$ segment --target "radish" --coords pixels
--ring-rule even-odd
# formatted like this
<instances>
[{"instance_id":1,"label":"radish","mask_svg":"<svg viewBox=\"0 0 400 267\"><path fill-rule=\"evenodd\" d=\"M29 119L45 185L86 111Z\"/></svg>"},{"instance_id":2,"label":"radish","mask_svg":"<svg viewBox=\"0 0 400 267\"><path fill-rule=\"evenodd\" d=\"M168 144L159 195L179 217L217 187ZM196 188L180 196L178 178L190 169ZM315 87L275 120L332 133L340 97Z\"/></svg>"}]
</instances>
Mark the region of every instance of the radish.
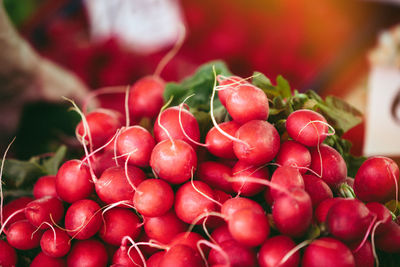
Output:
<instances>
[{"instance_id":1,"label":"radish","mask_svg":"<svg viewBox=\"0 0 400 267\"><path fill-rule=\"evenodd\" d=\"M319 204L315 210L314 215L318 223L322 223L326 221L326 217L328 213L330 208L335 204L340 201L344 199L345 198L336 197L334 198L329 198L324 200Z\"/></svg>"},{"instance_id":2,"label":"radish","mask_svg":"<svg viewBox=\"0 0 400 267\"><path fill-rule=\"evenodd\" d=\"M276 163L282 166L290 166L298 168L299 172L302 174L306 173L311 163L311 156L310 152L307 147L293 140L289 140L282 143L280 147L279 151L276 157Z\"/></svg>"},{"instance_id":3,"label":"radish","mask_svg":"<svg viewBox=\"0 0 400 267\"><path fill-rule=\"evenodd\" d=\"M72 247L70 252L67 257L67 267L79 267L83 266L90 267L98 267L107 266L108 261L107 252L103 244L95 239L90 239L86 240L79 240L74 243Z\"/></svg>"},{"instance_id":4,"label":"radish","mask_svg":"<svg viewBox=\"0 0 400 267\"><path fill-rule=\"evenodd\" d=\"M69 235L64 231L57 228L53 229L49 229L44 232L40 240L40 245L43 252L44 253L48 256L57 258L65 256L69 251L71 247Z\"/></svg>"},{"instance_id":5,"label":"radish","mask_svg":"<svg viewBox=\"0 0 400 267\"><path fill-rule=\"evenodd\" d=\"M56 176L54 175L47 175L49 176L44 176L39 178L35 183L33 189L33 194L35 198L36 200L45 196L49 196L58 197L56 189Z\"/></svg>"},{"instance_id":6,"label":"radish","mask_svg":"<svg viewBox=\"0 0 400 267\"><path fill-rule=\"evenodd\" d=\"M9 267L16 266L17 262L17 255L15 249L6 242L8 241L2 240L0 238L0 266L7 267Z\"/></svg>"},{"instance_id":7,"label":"radish","mask_svg":"<svg viewBox=\"0 0 400 267\"><path fill-rule=\"evenodd\" d=\"M172 247L179 244L188 246L195 250L199 249L197 247L198 241L203 240L205 239L199 234L194 232L183 232L178 234L171 240L170 244L169 242L169 247Z\"/></svg>"},{"instance_id":8,"label":"radish","mask_svg":"<svg viewBox=\"0 0 400 267\"><path fill-rule=\"evenodd\" d=\"M159 264L159 267L185 267L189 266L194 267L204 267L205 265L197 251L190 247L182 244L177 244L177 245L170 247L163 256Z\"/></svg>"},{"instance_id":9,"label":"radish","mask_svg":"<svg viewBox=\"0 0 400 267\"><path fill-rule=\"evenodd\" d=\"M251 182L247 181L252 178L269 179L269 172L267 167L257 167L251 164L249 164L243 161L238 161L232 169L232 178L235 180L231 182L231 186L235 192L241 195L246 196L253 196L260 192L264 189L265 185Z\"/></svg>"},{"instance_id":10,"label":"radish","mask_svg":"<svg viewBox=\"0 0 400 267\"><path fill-rule=\"evenodd\" d=\"M100 238L107 243L116 246L120 245L122 240L124 236L128 236L134 239L138 238L140 234L141 230L141 223L139 218L133 211L123 208L114 208L104 212L103 219L103 224L100 229L99 234Z\"/></svg>"},{"instance_id":11,"label":"radish","mask_svg":"<svg viewBox=\"0 0 400 267\"><path fill-rule=\"evenodd\" d=\"M373 216L366 206L360 201L355 199L344 199L334 204L329 210L326 219L326 224L328 229L331 234L344 242L349 243L359 241L366 235L369 227L373 221Z\"/></svg>"},{"instance_id":12,"label":"radish","mask_svg":"<svg viewBox=\"0 0 400 267\"><path fill-rule=\"evenodd\" d=\"M42 252L39 252L35 258L32 261L30 265L30 267L66 267L67 265L66 260L62 258L59 258L51 257L47 255Z\"/></svg>"},{"instance_id":13,"label":"radish","mask_svg":"<svg viewBox=\"0 0 400 267\"><path fill-rule=\"evenodd\" d=\"M397 224L393 221L386 226L385 225L385 229L382 234L376 236L375 243L377 248L388 253L400 253L400 225Z\"/></svg>"},{"instance_id":14,"label":"radish","mask_svg":"<svg viewBox=\"0 0 400 267\"><path fill-rule=\"evenodd\" d=\"M133 117L138 119L144 117L151 118L155 118L163 105L163 94L165 86L165 83L160 77L152 75L153 76L146 76L140 79L134 83L130 89L129 96L129 112Z\"/></svg>"},{"instance_id":15,"label":"radish","mask_svg":"<svg viewBox=\"0 0 400 267\"><path fill-rule=\"evenodd\" d=\"M311 224L313 211L312 208L311 198L309 196L303 189L296 187L289 189L289 194L281 194L276 198L272 207L272 213L274 222L276 226L280 233L295 238L303 236L306 232Z\"/></svg>"},{"instance_id":16,"label":"radish","mask_svg":"<svg viewBox=\"0 0 400 267\"><path fill-rule=\"evenodd\" d=\"M157 176L167 181L174 184L178 184L182 183L186 181L191 177L197 166L197 157L195 152L193 148L187 143L185 141L168 139L160 142L154 148L151 154L150 165Z\"/></svg>"},{"instance_id":17,"label":"radish","mask_svg":"<svg viewBox=\"0 0 400 267\"><path fill-rule=\"evenodd\" d=\"M333 194L332 191L328 185L320 178L312 174L303 174L304 188L311 198L312 204L314 209L318 207L320 203L326 199L333 198Z\"/></svg>"},{"instance_id":18,"label":"radish","mask_svg":"<svg viewBox=\"0 0 400 267\"><path fill-rule=\"evenodd\" d=\"M150 239L154 239L162 244L166 244L170 243L173 238L178 234L186 230L187 225L178 218L173 210L172 210L158 217L144 217L144 229L147 235Z\"/></svg>"},{"instance_id":19,"label":"radish","mask_svg":"<svg viewBox=\"0 0 400 267\"><path fill-rule=\"evenodd\" d=\"M63 200L70 203L89 197L93 191L94 187L92 182L89 168L86 164L81 161L77 160L69 160L62 165L58 171L56 177L56 187L57 195Z\"/></svg>"},{"instance_id":20,"label":"radish","mask_svg":"<svg viewBox=\"0 0 400 267\"><path fill-rule=\"evenodd\" d=\"M224 217L226 221L229 221L235 212L240 210L243 209L250 209L257 213L264 214L265 212L261 205L255 201L247 198L241 197L237 197L228 200L222 205L221 209L221 213L223 217Z\"/></svg>"},{"instance_id":21,"label":"radish","mask_svg":"<svg viewBox=\"0 0 400 267\"><path fill-rule=\"evenodd\" d=\"M294 267L299 266L300 260L300 255L299 251L297 251L286 259L285 258L291 250L295 248L296 244L288 237L283 235L279 235L268 239L264 242L258 253L258 262L260 267L273 267L277 266L284 267Z\"/></svg>"},{"instance_id":22,"label":"radish","mask_svg":"<svg viewBox=\"0 0 400 267\"><path fill-rule=\"evenodd\" d=\"M119 166L110 168L104 171L100 178L96 181L95 186L96 192L98 196L101 200L107 204L110 204L122 201L127 201L131 202L135 193L134 190L140 183L146 179L146 174L140 169L134 166L127 166L124 168Z\"/></svg>"},{"instance_id":23,"label":"radish","mask_svg":"<svg viewBox=\"0 0 400 267\"><path fill-rule=\"evenodd\" d=\"M34 200L33 198L29 197L20 197L7 203L3 208L3 222L7 222L5 221L8 220L7 225L3 224L2 226L7 227L7 226L12 224L15 222L26 219L25 214L26 213L22 212L28 203ZM12 216L14 217L9 218L14 212L19 212Z\"/></svg>"},{"instance_id":24,"label":"radish","mask_svg":"<svg viewBox=\"0 0 400 267\"><path fill-rule=\"evenodd\" d=\"M234 240L228 240L219 244L221 251L219 251L213 248L210 252L208 258L208 263L211 265L215 265L220 264L225 266L236 267L253 267L257 266L256 253L252 249L245 246ZM224 254L221 253L223 250Z\"/></svg>"},{"instance_id":25,"label":"radish","mask_svg":"<svg viewBox=\"0 0 400 267\"><path fill-rule=\"evenodd\" d=\"M64 215L64 209L62 201L57 198L49 196L45 196L45 197L32 201L26 205L25 210L25 216L32 225L36 227L40 227L43 229L50 227L47 225L42 225L43 222L46 222L50 224L55 223L59 223Z\"/></svg>"},{"instance_id":26,"label":"radish","mask_svg":"<svg viewBox=\"0 0 400 267\"><path fill-rule=\"evenodd\" d=\"M147 266L148 267L157 267L161 266L159 265L165 253L165 251L162 251L155 253L151 256L150 256L146 262Z\"/></svg>"},{"instance_id":27,"label":"radish","mask_svg":"<svg viewBox=\"0 0 400 267\"><path fill-rule=\"evenodd\" d=\"M282 189L286 189L287 190L292 187L296 187L302 189L304 189L304 182L302 176L299 171L299 170L293 167L289 166L281 166L276 169L273 174L271 178L271 183L272 183L278 186L278 188L270 188L271 198L275 199L281 194L285 194L285 191L282 191Z\"/></svg>"},{"instance_id":28,"label":"radish","mask_svg":"<svg viewBox=\"0 0 400 267\"><path fill-rule=\"evenodd\" d=\"M231 95L233 91L237 89L237 87L241 85L248 84L248 82L244 79L240 77L236 76L224 77L218 74L217 79L219 84L218 87L218 97L222 105L226 107L226 99L227 99L229 95Z\"/></svg>"},{"instance_id":29,"label":"radish","mask_svg":"<svg viewBox=\"0 0 400 267\"><path fill-rule=\"evenodd\" d=\"M206 184L200 181L192 181L184 184L180 187L176 193L175 200L174 208L177 216L183 221L190 224L194 222L199 216L206 213L215 211L216 209L213 190ZM195 224L199 224L203 221L199 221Z\"/></svg>"},{"instance_id":30,"label":"radish","mask_svg":"<svg viewBox=\"0 0 400 267\"><path fill-rule=\"evenodd\" d=\"M83 199L73 203L68 209L65 215L65 227L67 230L68 235L74 238L82 240L90 238L98 232L102 224L101 214L99 214L100 206L95 202L91 200L87 199Z\"/></svg>"},{"instance_id":31,"label":"radish","mask_svg":"<svg viewBox=\"0 0 400 267\"><path fill-rule=\"evenodd\" d=\"M170 185L164 181L160 179L148 179L139 184L133 198L133 203L138 212L147 217L153 217L160 216L166 213L173 206L174 202L174 193Z\"/></svg>"},{"instance_id":32,"label":"radish","mask_svg":"<svg viewBox=\"0 0 400 267\"><path fill-rule=\"evenodd\" d=\"M235 154L233 150L233 140L230 139L223 135L216 127L212 127L207 133L205 143L207 148L210 153L218 157L230 159L234 159L236 158ZM220 129L224 132L231 136L235 136L236 132L240 127L240 124L234 121L224 122L219 124Z\"/></svg>"},{"instance_id":33,"label":"radish","mask_svg":"<svg viewBox=\"0 0 400 267\"><path fill-rule=\"evenodd\" d=\"M293 112L289 115L286 121L286 129L290 137L296 141L304 145L311 147L315 147L321 144L325 139L328 135L328 125L326 119L320 114L314 111L306 109L301 109Z\"/></svg>"},{"instance_id":34,"label":"radish","mask_svg":"<svg viewBox=\"0 0 400 267\"><path fill-rule=\"evenodd\" d=\"M376 202L370 202L366 204L366 205L368 209L372 214L376 216L376 221L374 227L372 231L371 236L374 231L376 231L377 236L378 235L383 232L387 225L392 221L392 217L391 213L387 208L387 207L380 203Z\"/></svg>"},{"instance_id":35,"label":"radish","mask_svg":"<svg viewBox=\"0 0 400 267\"><path fill-rule=\"evenodd\" d=\"M135 125L127 128L125 128L121 131L116 140L116 144L118 153L126 158L129 164L135 165L139 167L145 167L149 165L151 153L155 145L155 141L148 130L140 126Z\"/></svg>"},{"instance_id":36,"label":"radish","mask_svg":"<svg viewBox=\"0 0 400 267\"><path fill-rule=\"evenodd\" d=\"M219 189L225 192L229 193L233 193L232 184L225 178L231 176L231 168L221 163L211 161L207 161L200 164L198 168L198 176L201 181L209 185L213 188Z\"/></svg>"},{"instance_id":37,"label":"radish","mask_svg":"<svg viewBox=\"0 0 400 267\"><path fill-rule=\"evenodd\" d=\"M268 220L266 215L253 210L254 209L241 209L233 213L228 222L228 227L231 234L233 238L237 241L242 244L250 247L254 247L262 244L268 236L270 231L269 226Z\"/></svg>"},{"instance_id":38,"label":"radish","mask_svg":"<svg viewBox=\"0 0 400 267\"><path fill-rule=\"evenodd\" d=\"M128 248L126 244L122 244L119 248L114 254L112 258L112 266L117 266L132 267L143 266L142 264L142 260L137 250L132 247Z\"/></svg>"},{"instance_id":39,"label":"radish","mask_svg":"<svg viewBox=\"0 0 400 267\"><path fill-rule=\"evenodd\" d=\"M109 139L113 137L116 132L121 126L122 116L117 112L112 110L104 109L97 109L87 114L85 119L87 123L89 132L85 133L84 121L82 121L77 125L76 130L76 135L78 139L81 143L88 142L92 149L97 148L105 144Z\"/></svg>"},{"instance_id":40,"label":"radish","mask_svg":"<svg viewBox=\"0 0 400 267\"><path fill-rule=\"evenodd\" d=\"M94 173L96 177L101 177L102 173L107 169L121 165L124 166L125 162L125 160L121 157L115 158L116 154L113 147L113 149L106 149L103 151L98 152L90 157L91 163Z\"/></svg>"},{"instance_id":41,"label":"radish","mask_svg":"<svg viewBox=\"0 0 400 267\"><path fill-rule=\"evenodd\" d=\"M179 109L179 107L170 107L160 113L159 117L155 123L153 128L155 140L158 142L172 138L172 139L177 140L181 140L191 145L195 148L197 146L187 138L182 130L182 127L185 131L186 135L190 137L193 141L199 142L200 138L200 132L198 123L196 119L188 110L184 109ZM179 121L179 113L181 113L181 118Z\"/></svg>"},{"instance_id":42,"label":"radish","mask_svg":"<svg viewBox=\"0 0 400 267\"><path fill-rule=\"evenodd\" d=\"M220 244L225 241L234 239L231 234L230 232L227 224L225 224L217 228L212 232L211 237L210 239L214 240L217 244Z\"/></svg>"},{"instance_id":43,"label":"radish","mask_svg":"<svg viewBox=\"0 0 400 267\"><path fill-rule=\"evenodd\" d=\"M324 237L313 241L305 250L302 262L302 267L319 267L323 266L348 267L355 267L355 260L349 248L341 242L333 238L328 237Z\"/></svg>"},{"instance_id":44,"label":"radish","mask_svg":"<svg viewBox=\"0 0 400 267\"><path fill-rule=\"evenodd\" d=\"M366 242L359 248L357 252L352 251L355 261L355 266L358 267L374 267L375 265L374 253L371 244L367 239ZM358 245L356 242L354 245L350 245L350 248L355 249Z\"/></svg>"},{"instance_id":45,"label":"radish","mask_svg":"<svg viewBox=\"0 0 400 267\"><path fill-rule=\"evenodd\" d=\"M266 121L258 120L252 120L242 125L237 131L235 137L243 142L234 142L233 146L234 152L238 159L253 165L261 165L266 163L270 161L275 157L279 150L280 144L280 137L277 131L274 126Z\"/></svg>"},{"instance_id":46,"label":"radish","mask_svg":"<svg viewBox=\"0 0 400 267\"><path fill-rule=\"evenodd\" d=\"M311 169L323 179L329 186L332 190L336 190L341 183L345 182L347 175L347 167L345 162L342 156L333 148L325 144L321 144L320 146L311 150L311 156L312 160L311 165Z\"/></svg>"},{"instance_id":47,"label":"radish","mask_svg":"<svg viewBox=\"0 0 400 267\"><path fill-rule=\"evenodd\" d=\"M37 230L28 220L22 220L14 223L10 226L6 233L8 243L13 247L20 250L29 250L35 248L39 246L41 237L43 233L41 229Z\"/></svg>"},{"instance_id":48,"label":"radish","mask_svg":"<svg viewBox=\"0 0 400 267\"><path fill-rule=\"evenodd\" d=\"M398 200L399 182L399 167L391 158L375 156L368 159L362 164L356 174L354 182L354 192L359 199L365 202L377 202L384 203L390 200L394 199Z\"/></svg>"},{"instance_id":49,"label":"radish","mask_svg":"<svg viewBox=\"0 0 400 267\"><path fill-rule=\"evenodd\" d=\"M226 108L229 113L235 121L241 124L245 123L252 120L267 120L269 113L269 106L268 99L266 95L261 89L250 84L243 84L238 86L233 90L229 93L226 99Z\"/></svg>"}]
</instances>

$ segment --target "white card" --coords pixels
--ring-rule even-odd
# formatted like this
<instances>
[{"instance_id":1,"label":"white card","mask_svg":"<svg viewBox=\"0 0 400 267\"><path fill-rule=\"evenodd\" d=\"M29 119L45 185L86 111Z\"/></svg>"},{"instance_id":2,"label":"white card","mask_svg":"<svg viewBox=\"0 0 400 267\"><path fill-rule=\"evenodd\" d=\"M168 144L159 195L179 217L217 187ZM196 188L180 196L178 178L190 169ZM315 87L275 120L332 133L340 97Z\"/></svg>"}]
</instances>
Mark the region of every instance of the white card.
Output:
<instances>
[{"instance_id":1,"label":"white card","mask_svg":"<svg viewBox=\"0 0 400 267\"><path fill-rule=\"evenodd\" d=\"M395 68L381 67L374 67L370 73L368 84L368 95L366 121L366 132L364 148L364 154L367 156L377 155L394 156L400 156L400 70Z\"/></svg>"},{"instance_id":2,"label":"white card","mask_svg":"<svg viewBox=\"0 0 400 267\"><path fill-rule=\"evenodd\" d=\"M90 30L93 40L98 41L104 40L114 36L134 51L144 54L155 52L167 46L172 44L177 40L180 30L179 26L183 24L183 18L178 0L85 0L90 26Z\"/></svg>"}]
</instances>

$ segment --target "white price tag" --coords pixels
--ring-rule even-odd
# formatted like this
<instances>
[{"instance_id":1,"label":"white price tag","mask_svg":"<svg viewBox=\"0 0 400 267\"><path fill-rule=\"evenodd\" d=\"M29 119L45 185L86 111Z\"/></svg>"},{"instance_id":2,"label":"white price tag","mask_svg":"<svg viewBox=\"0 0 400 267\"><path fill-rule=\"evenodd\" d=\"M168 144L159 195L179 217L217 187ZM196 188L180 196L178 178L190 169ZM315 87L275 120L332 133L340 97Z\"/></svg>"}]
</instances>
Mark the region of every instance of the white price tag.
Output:
<instances>
[{"instance_id":1,"label":"white price tag","mask_svg":"<svg viewBox=\"0 0 400 267\"><path fill-rule=\"evenodd\" d=\"M144 54L152 53L174 43L177 39L179 34L179 26L183 24L183 18L178 0L85 0L90 26L91 35L94 41L100 41L114 36L135 51Z\"/></svg>"},{"instance_id":2,"label":"white price tag","mask_svg":"<svg viewBox=\"0 0 400 267\"><path fill-rule=\"evenodd\" d=\"M364 150L366 156L378 155L393 156L400 156L400 70L395 68L376 67L371 70L368 85L368 95L366 121L366 132Z\"/></svg>"}]
</instances>

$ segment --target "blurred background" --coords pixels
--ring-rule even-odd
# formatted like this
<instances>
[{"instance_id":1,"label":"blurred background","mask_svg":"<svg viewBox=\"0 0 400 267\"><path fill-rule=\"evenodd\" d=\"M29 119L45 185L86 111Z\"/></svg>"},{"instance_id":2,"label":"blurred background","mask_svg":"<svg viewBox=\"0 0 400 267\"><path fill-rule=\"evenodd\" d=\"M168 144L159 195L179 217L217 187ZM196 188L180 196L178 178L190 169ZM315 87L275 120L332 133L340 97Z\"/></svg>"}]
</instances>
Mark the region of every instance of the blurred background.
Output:
<instances>
[{"instance_id":1,"label":"blurred background","mask_svg":"<svg viewBox=\"0 0 400 267\"><path fill-rule=\"evenodd\" d=\"M63 67L82 81L84 87L90 90L110 86L131 84L141 77L154 73L158 63L176 42L179 22L187 27L186 39L177 55L167 65L161 75L166 81L178 81L190 74L201 64L214 59L221 59L226 62L233 73L245 77L250 76L254 70L262 72L273 80L279 74L283 75L295 89L302 91L313 89L323 96L331 94L344 98L362 111L367 112L367 86L371 65L368 55L377 47L379 38L383 32L396 27L400 22L400 1L332 0L201 0L99 0L95 1L71 0L26 0L22 3L14 0L3 0L5 10L17 31L33 48L40 56ZM68 143L74 132L74 126L79 119L76 114L66 111L65 106L36 99L32 101L24 101L17 113L19 118L14 120L16 125L3 134L2 145L16 132L18 137L13 150L14 155L19 158L28 158L32 155L55 150L61 141ZM353 153L362 154L365 130L363 123L346 136L354 142ZM100 102L105 107L121 106L123 94L101 97Z\"/></svg>"}]
</instances>

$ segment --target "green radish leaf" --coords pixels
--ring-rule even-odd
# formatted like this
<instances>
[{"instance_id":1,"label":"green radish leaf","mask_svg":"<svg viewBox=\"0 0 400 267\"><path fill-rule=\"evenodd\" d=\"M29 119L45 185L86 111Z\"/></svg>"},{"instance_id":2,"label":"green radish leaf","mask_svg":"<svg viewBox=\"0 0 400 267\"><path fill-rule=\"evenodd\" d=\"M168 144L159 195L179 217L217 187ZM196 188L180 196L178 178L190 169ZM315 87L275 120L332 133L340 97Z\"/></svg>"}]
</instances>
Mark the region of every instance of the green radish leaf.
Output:
<instances>
[{"instance_id":1,"label":"green radish leaf","mask_svg":"<svg viewBox=\"0 0 400 267\"><path fill-rule=\"evenodd\" d=\"M279 74L276 80L277 84L276 87L280 94L283 98L288 98L292 96L291 88L290 87L289 82L280 75Z\"/></svg>"},{"instance_id":2,"label":"green radish leaf","mask_svg":"<svg viewBox=\"0 0 400 267\"><path fill-rule=\"evenodd\" d=\"M12 159L7 159L4 163L3 176L3 180L6 188L23 188L31 185L40 177L47 174L44 168L37 163L32 161L23 161Z\"/></svg>"},{"instance_id":3,"label":"green radish leaf","mask_svg":"<svg viewBox=\"0 0 400 267\"><path fill-rule=\"evenodd\" d=\"M67 149L65 145L61 146L60 146L53 156L47 159L44 159L42 164L45 171L50 175L56 175L59 168L66 155Z\"/></svg>"}]
</instances>

